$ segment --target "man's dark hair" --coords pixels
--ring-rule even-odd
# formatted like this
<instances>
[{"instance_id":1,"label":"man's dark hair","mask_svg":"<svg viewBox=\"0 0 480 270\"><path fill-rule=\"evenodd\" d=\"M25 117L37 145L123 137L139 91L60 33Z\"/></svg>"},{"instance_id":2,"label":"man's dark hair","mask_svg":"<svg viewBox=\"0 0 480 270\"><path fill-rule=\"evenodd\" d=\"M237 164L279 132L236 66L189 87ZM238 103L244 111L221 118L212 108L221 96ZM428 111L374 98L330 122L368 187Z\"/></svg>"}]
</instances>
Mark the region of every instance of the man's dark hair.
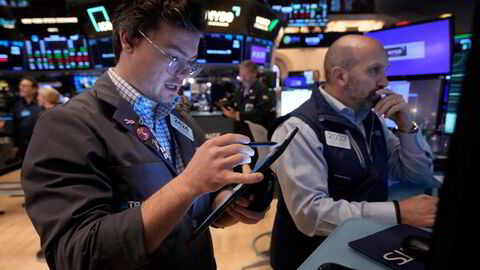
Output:
<instances>
[{"instance_id":1,"label":"man's dark hair","mask_svg":"<svg viewBox=\"0 0 480 270\"><path fill-rule=\"evenodd\" d=\"M205 1L195 0L126 0L116 9L113 21L113 36L115 56L117 63L122 49L122 47L119 33L123 30L127 30L127 38L129 45L133 47L142 37L139 33L139 30L146 34L158 29L161 22L164 22L174 27L189 30L193 32L202 32L206 25L205 14Z\"/></svg>"},{"instance_id":2,"label":"man's dark hair","mask_svg":"<svg viewBox=\"0 0 480 270\"><path fill-rule=\"evenodd\" d=\"M26 76L22 77L21 81L23 80L27 80L31 82L33 87L36 88L38 88L38 83L36 79L30 76Z\"/></svg>"}]
</instances>

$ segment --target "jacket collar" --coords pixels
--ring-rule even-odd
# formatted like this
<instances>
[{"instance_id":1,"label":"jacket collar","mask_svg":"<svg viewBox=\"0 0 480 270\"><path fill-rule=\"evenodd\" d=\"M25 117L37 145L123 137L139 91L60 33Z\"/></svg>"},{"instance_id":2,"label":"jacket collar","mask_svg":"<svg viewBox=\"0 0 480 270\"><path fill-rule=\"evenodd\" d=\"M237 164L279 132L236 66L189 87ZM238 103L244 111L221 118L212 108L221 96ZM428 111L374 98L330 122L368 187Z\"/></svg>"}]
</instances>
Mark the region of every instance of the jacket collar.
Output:
<instances>
[{"instance_id":1,"label":"jacket collar","mask_svg":"<svg viewBox=\"0 0 480 270\"><path fill-rule=\"evenodd\" d=\"M163 154L159 150L154 140L142 140L137 133L139 127L139 118L134 111L132 107L128 102L118 95L114 85L106 71L102 76L98 78L91 91L94 96L115 108L112 118L114 120L130 132L140 141L149 148L157 153L157 154L170 168L172 173L176 176L176 170L171 161L164 158ZM193 155L194 149L194 143L188 138L174 128L172 134L176 139L177 143L181 150L185 166L190 160ZM174 110L170 113L178 117L176 118L182 119L180 115ZM167 121L170 121L170 117L167 117ZM149 135L153 138L153 133Z\"/></svg>"}]
</instances>

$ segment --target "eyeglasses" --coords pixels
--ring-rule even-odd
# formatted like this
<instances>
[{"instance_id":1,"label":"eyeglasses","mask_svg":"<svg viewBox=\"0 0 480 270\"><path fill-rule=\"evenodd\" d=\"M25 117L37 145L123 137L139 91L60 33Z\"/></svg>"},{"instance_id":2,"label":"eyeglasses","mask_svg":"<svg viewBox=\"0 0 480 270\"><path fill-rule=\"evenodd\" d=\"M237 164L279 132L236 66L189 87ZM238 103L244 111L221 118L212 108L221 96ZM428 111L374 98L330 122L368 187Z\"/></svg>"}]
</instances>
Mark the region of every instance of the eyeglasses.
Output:
<instances>
[{"instance_id":1,"label":"eyeglasses","mask_svg":"<svg viewBox=\"0 0 480 270\"><path fill-rule=\"evenodd\" d=\"M198 75L202 70L203 66L197 63L193 62L189 62L185 60L175 57L171 56L166 53L158 46L149 39L143 32L139 30L139 33L155 48L160 52L165 59L169 61L167 71L170 75L175 76L183 76L192 78Z\"/></svg>"}]
</instances>

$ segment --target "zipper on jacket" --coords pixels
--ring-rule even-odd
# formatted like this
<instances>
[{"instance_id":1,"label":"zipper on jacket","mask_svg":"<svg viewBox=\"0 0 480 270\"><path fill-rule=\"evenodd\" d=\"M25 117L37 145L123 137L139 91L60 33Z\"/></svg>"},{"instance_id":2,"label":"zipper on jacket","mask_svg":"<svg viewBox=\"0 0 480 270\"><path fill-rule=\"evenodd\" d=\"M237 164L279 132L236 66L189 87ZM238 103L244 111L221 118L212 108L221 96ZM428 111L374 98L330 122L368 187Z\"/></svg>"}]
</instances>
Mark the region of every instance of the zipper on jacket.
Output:
<instances>
[{"instance_id":1,"label":"zipper on jacket","mask_svg":"<svg viewBox=\"0 0 480 270\"><path fill-rule=\"evenodd\" d=\"M354 151L356 154L360 162L362 168L365 169L366 167L365 160L358 145L354 139L353 138L353 137L348 129L344 130L349 138L350 142L353 147Z\"/></svg>"}]
</instances>

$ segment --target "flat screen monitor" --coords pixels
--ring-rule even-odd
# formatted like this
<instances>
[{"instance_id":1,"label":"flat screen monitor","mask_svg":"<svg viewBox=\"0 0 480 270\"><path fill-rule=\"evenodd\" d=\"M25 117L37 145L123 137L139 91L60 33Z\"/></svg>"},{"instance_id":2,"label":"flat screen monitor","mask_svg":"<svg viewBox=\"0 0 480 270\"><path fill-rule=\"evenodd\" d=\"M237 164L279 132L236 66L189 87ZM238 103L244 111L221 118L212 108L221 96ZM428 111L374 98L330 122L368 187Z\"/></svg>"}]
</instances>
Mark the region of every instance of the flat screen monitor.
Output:
<instances>
[{"instance_id":1,"label":"flat screen monitor","mask_svg":"<svg viewBox=\"0 0 480 270\"><path fill-rule=\"evenodd\" d=\"M289 0L290 4L272 5L273 10L280 13L285 20L288 21L288 26L292 27L313 26L326 26L327 22L327 15L328 7L327 0L307 0L305 1L290 1Z\"/></svg>"},{"instance_id":2,"label":"flat screen monitor","mask_svg":"<svg viewBox=\"0 0 480 270\"><path fill-rule=\"evenodd\" d=\"M213 33L205 33L199 44L197 61L198 63L209 64L215 63L216 64L238 64L242 61L243 57L244 36L242 35L231 34Z\"/></svg>"},{"instance_id":3,"label":"flat screen monitor","mask_svg":"<svg viewBox=\"0 0 480 270\"><path fill-rule=\"evenodd\" d=\"M429 129L431 130L436 129L437 119L437 112L439 107L439 103L443 93L442 89L443 83L443 79L427 79L423 80L410 80L390 81L388 87L391 90L403 96L402 97L407 101L409 110L414 120L421 129ZM389 119L384 119L388 127L392 128L396 127L396 123Z\"/></svg>"},{"instance_id":4,"label":"flat screen monitor","mask_svg":"<svg viewBox=\"0 0 480 270\"><path fill-rule=\"evenodd\" d=\"M68 70L89 69L90 65L87 42L83 36L76 34L78 35L57 35L43 36L33 35L25 42L27 54L27 61L28 69L32 71L41 70Z\"/></svg>"},{"instance_id":5,"label":"flat screen monitor","mask_svg":"<svg viewBox=\"0 0 480 270\"><path fill-rule=\"evenodd\" d=\"M73 76L73 80L74 88L76 93L81 93L88 89L92 88L98 77L97 76L89 75L75 75Z\"/></svg>"},{"instance_id":6,"label":"flat screen monitor","mask_svg":"<svg viewBox=\"0 0 480 270\"><path fill-rule=\"evenodd\" d=\"M370 32L364 35L380 40L387 52L389 61L387 76L435 75L442 74L448 74L451 72L452 38L451 19L443 19L434 21Z\"/></svg>"},{"instance_id":7,"label":"flat screen monitor","mask_svg":"<svg viewBox=\"0 0 480 270\"><path fill-rule=\"evenodd\" d=\"M0 70L19 71L25 71L25 66L24 41L0 40Z\"/></svg>"},{"instance_id":8,"label":"flat screen monitor","mask_svg":"<svg viewBox=\"0 0 480 270\"><path fill-rule=\"evenodd\" d=\"M281 92L281 104L280 108L281 110L280 114L283 116L291 112L296 109L311 97L312 93L312 89L292 89L290 90L286 90Z\"/></svg>"},{"instance_id":9,"label":"flat screen monitor","mask_svg":"<svg viewBox=\"0 0 480 270\"><path fill-rule=\"evenodd\" d=\"M315 83L314 82L313 75L314 71L312 70L307 70L303 71L296 71L290 72L289 71L288 76L284 81L284 87L291 88L305 88L310 86Z\"/></svg>"},{"instance_id":10,"label":"flat screen monitor","mask_svg":"<svg viewBox=\"0 0 480 270\"><path fill-rule=\"evenodd\" d=\"M269 65L271 62L273 46L273 41L265 39L250 36L246 36L245 56L244 60L250 60L255 63L259 65Z\"/></svg>"},{"instance_id":11,"label":"flat screen monitor","mask_svg":"<svg viewBox=\"0 0 480 270\"><path fill-rule=\"evenodd\" d=\"M103 37L99 38L93 38L88 40L89 47L90 49L90 53L92 57L92 63L93 67L97 69L101 69L115 66L115 55L113 47L113 41L112 37Z\"/></svg>"},{"instance_id":12,"label":"flat screen monitor","mask_svg":"<svg viewBox=\"0 0 480 270\"><path fill-rule=\"evenodd\" d=\"M457 115L457 109L461 94L462 85L464 80L466 68L466 63L471 49L472 41L472 34L463 34L461 35L456 35L454 41L454 53L453 58L452 73L449 87L447 105L447 111L445 115L444 133L448 134L452 134L455 128Z\"/></svg>"}]
</instances>

